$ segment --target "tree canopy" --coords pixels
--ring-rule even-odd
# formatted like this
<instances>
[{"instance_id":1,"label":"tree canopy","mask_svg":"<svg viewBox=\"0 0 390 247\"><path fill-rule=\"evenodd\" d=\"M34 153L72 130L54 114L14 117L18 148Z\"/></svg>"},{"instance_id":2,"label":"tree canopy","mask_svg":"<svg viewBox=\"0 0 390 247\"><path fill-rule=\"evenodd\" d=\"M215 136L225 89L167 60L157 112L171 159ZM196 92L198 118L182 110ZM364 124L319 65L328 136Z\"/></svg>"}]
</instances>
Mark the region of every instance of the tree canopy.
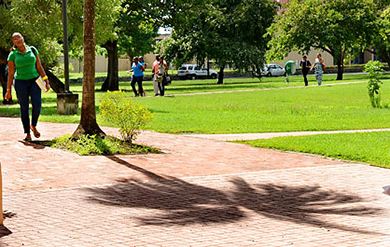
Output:
<instances>
[{"instance_id":1,"label":"tree canopy","mask_svg":"<svg viewBox=\"0 0 390 247\"><path fill-rule=\"evenodd\" d=\"M378 12L376 3L372 0L334 0L330 1L316 0L291 0L286 3L274 22L269 29L269 34L272 38L269 44L270 50L267 57L271 60L281 60L294 50L303 53L308 53L312 47L327 52L333 56L338 66L338 80L342 79L344 59L351 53L355 52L358 53L365 50L371 42L375 31L373 21L377 19Z\"/></svg>"},{"instance_id":2,"label":"tree canopy","mask_svg":"<svg viewBox=\"0 0 390 247\"><path fill-rule=\"evenodd\" d=\"M194 58L197 58L199 64L203 64L206 58L214 61L220 68L220 77L218 82L222 84L223 76L223 69L227 64L239 70L249 71L257 68L261 68L265 61L265 52L267 48L268 38L264 36L272 22L277 10L277 3L272 0L210 0L201 2L192 2L192 6L187 6L171 16L172 20L170 23L174 29L171 40L166 41L165 53L168 59L174 60L177 65Z\"/></svg>"}]
</instances>

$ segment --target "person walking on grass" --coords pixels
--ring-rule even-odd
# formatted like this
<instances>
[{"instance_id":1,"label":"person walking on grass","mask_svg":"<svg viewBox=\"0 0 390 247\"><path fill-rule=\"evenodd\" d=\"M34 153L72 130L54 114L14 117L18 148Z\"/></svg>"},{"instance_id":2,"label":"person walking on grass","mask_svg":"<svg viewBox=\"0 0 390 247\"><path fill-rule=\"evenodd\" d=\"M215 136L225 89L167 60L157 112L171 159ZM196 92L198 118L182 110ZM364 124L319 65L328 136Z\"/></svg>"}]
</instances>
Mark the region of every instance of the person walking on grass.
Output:
<instances>
[{"instance_id":1,"label":"person walking on grass","mask_svg":"<svg viewBox=\"0 0 390 247\"><path fill-rule=\"evenodd\" d=\"M134 57L133 60L132 69L129 71L133 72L133 74L131 82L131 86L133 91L135 95L135 97L142 96L144 96L144 92L142 84L144 75L143 70L144 72L144 66L139 63L139 61L138 57ZM140 91L139 95L135 87L135 85L137 82L139 93Z\"/></svg>"},{"instance_id":2,"label":"person walking on grass","mask_svg":"<svg viewBox=\"0 0 390 247\"><path fill-rule=\"evenodd\" d=\"M160 92L160 96L164 96L166 80L166 76L168 69L167 63L164 61L163 57L160 57L159 59L159 63L157 64L158 68L156 66L155 72L156 82L157 80L159 90Z\"/></svg>"},{"instance_id":3,"label":"person walking on grass","mask_svg":"<svg viewBox=\"0 0 390 247\"><path fill-rule=\"evenodd\" d=\"M307 75L310 69L311 65L310 61L308 59L307 61L307 56L305 55L300 62L300 67L302 68L302 72L304 79L305 86L308 86L308 82Z\"/></svg>"},{"instance_id":4,"label":"person walking on grass","mask_svg":"<svg viewBox=\"0 0 390 247\"><path fill-rule=\"evenodd\" d=\"M142 67L143 65L143 70L144 72L146 68L146 64L143 58L143 56L139 56L139 63ZM144 89L143 90L143 96L146 96L146 93ZM138 89L138 92L141 96L141 93L140 89ZM144 81L144 78L143 79Z\"/></svg>"},{"instance_id":5,"label":"person walking on grass","mask_svg":"<svg viewBox=\"0 0 390 247\"><path fill-rule=\"evenodd\" d=\"M158 54L157 53L155 57L156 59L153 63L152 67L152 71L153 79L152 77L153 83L153 88L155 95L155 96L159 96L160 95L159 91L158 82L156 80L156 71L158 70L158 66L160 58L160 55Z\"/></svg>"},{"instance_id":6,"label":"person walking on grass","mask_svg":"<svg viewBox=\"0 0 390 247\"><path fill-rule=\"evenodd\" d=\"M325 66L324 61L320 53L318 53L314 63L311 68L310 70L313 70L314 68L315 76L319 87L322 83L322 80L323 74L325 70Z\"/></svg>"},{"instance_id":7,"label":"person walking on grass","mask_svg":"<svg viewBox=\"0 0 390 247\"><path fill-rule=\"evenodd\" d=\"M8 85L5 97L8 102L11 98L11 88L14 81L15 81L15 89L20 107L20 113L24 131L25 135L26 133L25 141L32 141L30 130L31 130L36 138L40 138L40 134L36 128L40 114L42 102L41 97L41 88L37 85L36 80L40 75L46 83L46 91L49 91L50 87L48 79L40 61L38 50L33 46L29 46L25 44L23 36L17 32L12 35L12 40L14 45L8 57ZM30 125L29 110L29 102L31 98L32 110L32 119Z\"/></svg>"}]
</instances>

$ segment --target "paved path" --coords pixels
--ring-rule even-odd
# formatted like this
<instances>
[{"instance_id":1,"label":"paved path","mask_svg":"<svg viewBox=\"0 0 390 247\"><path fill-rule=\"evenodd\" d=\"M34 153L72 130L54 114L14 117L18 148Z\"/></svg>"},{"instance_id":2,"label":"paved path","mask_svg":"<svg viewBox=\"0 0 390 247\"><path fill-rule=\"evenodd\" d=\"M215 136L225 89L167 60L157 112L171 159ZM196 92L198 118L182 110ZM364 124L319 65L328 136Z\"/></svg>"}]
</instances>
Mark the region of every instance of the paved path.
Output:
<instances>
[{"instance_id":1,"label":"paved path","mask_svg":"<svg viewBox=\"0 0 390 247\"><path fill-rule=\"evenodd\" d=\"M188 134L184 136L201 138L213 140L226 141L250 140L263 139L268 139L277 137L294 136L305 136L310 135L327 134L350 133L378 132L385 131L390 131L390 128L384 129L376 129L356 130L352 130L330 131L308 131L286 132L260 133L255 133L233 134Z\"/></svg>"},{"instance_id":2,"label":"paved path","mask_svg":"<svg viewBox=\"0 0 390 247\"><path fill-rule=\"evenodd\" d=\"M19 141L24 137L19 119L11 118L0 118L0 156L3 172L4 207L6 211L5 228L0 231L0 246L320 246L390 246L390 196L383 193L383 187L390 184L390 170L345 162L313 156L259 149L244 145L194 137L147 132L142 133L137 142L163 149L164 153L132 156L123 155L82 157L71 153ZM73 132L77 126L72 124L39 123L43 140ZM113 128L103 128L106 133L116 134L117 130Z\"/></svg>"},{"instance_id":3,"label":"paved path","mask_svg":"<svg viewBox=\"0 0 390 247\"><path fill-rule=\"evenodd\" d=\"M244 89L231 90L213 91L202 92L190 93L170 94L165 96L183 96L196 95L217 94L231 93L242 92L260 91L265 90L272 90L291 89L300 88L304 88L307 86L287 86L285 87L262 88ZM322 87L331 86L338 86L342 85L355 84L365 83L368 81L354 81L352 82L340 82L334 83L322 84ZM318 87L318 85L310 85L306 87Z\"/></svg>"}]
</instances>

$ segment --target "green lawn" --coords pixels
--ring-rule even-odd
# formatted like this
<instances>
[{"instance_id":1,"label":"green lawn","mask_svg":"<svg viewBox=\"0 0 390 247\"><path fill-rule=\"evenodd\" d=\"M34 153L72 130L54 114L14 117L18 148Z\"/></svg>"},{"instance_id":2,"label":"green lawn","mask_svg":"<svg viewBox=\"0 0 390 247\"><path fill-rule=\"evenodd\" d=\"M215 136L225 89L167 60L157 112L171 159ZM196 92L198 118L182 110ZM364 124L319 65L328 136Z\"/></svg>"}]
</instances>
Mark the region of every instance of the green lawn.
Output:
<instances>
[{"instance_id":1,"label":"green lawn","mask_svg":"<svg viewBox=\"0 0 390 247\"><path fill-rule=\"evenodd\" d=\"M216 80L174 81L172 85L167 88L168 97L155 97L133 98L134 101L147 107L154 115L154 121L148 126L149 130L171 133L247 133L328 130L336 130L382 128L390 128L389 114L390 108L374 109L370 106L367 90L367 75L362 74L344 75L344 82L364 81L358 84L334 85L341 82L335 80L335 75L324 75L324 83L333 85L329 86L300 88L292 87L304 84L301 76L290 77L290 84L286 85L284 77L272 78L264 78L260 81L255 78L239 78L225 79L225 85L217 85ZM280 138L249 142L253 145L258 146L313 153L333 157L361 161L389 168L389 133L372 133ZM56 112L56 93L43 93L43 107L40 121L71 123L78 123L80 118L80 112L73 116L59 116ZM386 74L383 78L384 83L381 90L384 104L390 105L390 75ZM19 116L19 105L8 106L0 105L0 116ZM105 92L96 91L96 107L98 120L100 98ZM120 82L120 88L132 95L129 82ZM72 91L81 95L82 84L71 84ZM144 83L148 95L153 95L151 80ZM196 94L184 95L188 93L213 92L212 91L231 91L225 93L203 94ZM316 85L314 77L309 76L309 84ZM110 123L98 121L101 126L114 126ZM102 83L97 83L96 89L100 89ZM256 91L239 91L248 89ZM269 88L273 90L260 90Z\"/></svg>"},{"instance_id":2,"label":"green lawn","mask_svg":"<svg viewBox=\"0 0 390 247\"><path fill-rule=\"evenodd\" d=\"M336 134L294 137L281 137L269 139L249 141L239 142L249 144L256 147L276 149L287 151L291 151L315 154L340 159L369 163L373 165L388 168L390 168L390 132L373 132L369 133L358 133Z\"/></svg>"},{"instance_id":3,"label":"green lawn","mask_svg":"<svg viewBox=\"0 0 390 247\"><path fill-rule=\"evenodd\" d=\"M293 131L312 130L328 130L385 128L390 127L390 122L388 121L389 109L374 109L370 107L367 94L366 83L357 84L300 88L290 88L275 90L264 90L197 95L176 95L169 97L156 97L134 98L134 101L142 104L155 114L155 118L153 122L148 128L156 131L174 133L236 133ZM285 87L284 78L265 78L260 82L256 79L228 79L224 85L216 85L214 80L175 81L173 85L168 87L167 94L197 92L218 90L230 88L229 90ZM56 111L56 94L51 92L43 95L43 107L40 121L78 123L80 114L73 116L57 116ZM19 105L8 106L0 106L0 115L19 116ZM389 102L390 84L386 81L383 87L383 102ZM365 75L347 75L345 81L357 81L366 79ZM71 84L71 90L81 95L81 84ZM302 77L294 77L290 85L302 84ZM153 95L151 82L145 82L145 86L149 91L149 95ZM96 92L97 114L100 96L105 92ZM120 88L130 90L130 84L122 83ZM334 75L326 77L329 82L334 82ZM102 126L112 124L100 122ZM100 88L101 82L96 87ZM313 84L313 76L310 80Z\"/></svg>"}]
</instances>

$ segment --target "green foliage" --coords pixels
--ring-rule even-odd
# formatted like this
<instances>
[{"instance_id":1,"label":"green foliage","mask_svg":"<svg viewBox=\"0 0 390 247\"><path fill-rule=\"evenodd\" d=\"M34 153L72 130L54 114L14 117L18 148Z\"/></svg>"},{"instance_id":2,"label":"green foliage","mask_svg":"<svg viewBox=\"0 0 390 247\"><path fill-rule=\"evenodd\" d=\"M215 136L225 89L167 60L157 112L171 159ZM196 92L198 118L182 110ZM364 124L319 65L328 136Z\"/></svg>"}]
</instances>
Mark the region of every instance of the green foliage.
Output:
<instances>
[{"instance_id":1,"label":"green foliage","mask_svg":"<svg viewBox=\"0 0 390 247\"><path fill-rule=\"evenodd\" d=\"M0 28L2 32L0 36L0 53L7 53L10 49L12 45L12 41L11 37L14 32L19 32L24 36L26 44L35 46L39 50L41 60L46 67L57 63L57 58L61 48L58 42L62 34L62 27L60 5L52 1L46 0L37 1L39 0L22 1L19 0L15 1L0 1Z\"/></svg>"},{"instance_id":2,"label":"green foliage","mask_svg":"<svg viewBox=\"0 0 390 247\"><path fill-rule=\"evenodd\" d=\"M206 58L214 61L222 68L229 65L239 70L247 71L262 67L265 61L264 57L267 47L268 37L264 37L266 30L271 24L276 13L277 3L272 0L235 0L231 1L221 0L207 0L209 1L187 3L189 6L185 5L181 10L174 13L170 22L173 27L172 39L164 43L162 49L168 60L175 61L174 64L177 66L186 61L196 58L199 64L203 64Z\"/></svg>"},{"instance_id":3,"label":"green foliage","mask_svg":"<svg viewBox=\"0 0 390 247\"><path fill-rule=\"evenodd\" d=\"M291 0L283 6L283 9L269 29L268 33L272 38L268 45L270 49L267 55L268 60L283 60L291 51L295 50L306 54L310 51L312 47L321 50L326 51L334 57L338 65L341 66L348 53L352 51L357 54L368 48L376 32L373 24L377 19L377 8L375 3L371 0L334 0L330 1L316 0Z\"/></svg>"},{"instance_id":4,"label":"green foliage","mask_svg":"<svg viewBox=\"0 0 390 247\"><path fill-rule=\"evenodd\" d=\"M133 102L132 101L129 95L121 91L116 91L114 92L107 92L107 94L102 97L99 108L100 109L101 119L110 122L114 123L120 127L119 131L124 141L127 141L131 143L136 139L136 137L145 126L151 121L153 116L147 109L140 105Z\"/></svg>"},{"instance_id":5,"label":"green foliage","mask_svg":"<svg viewBox=\"0 0 390 247\"><path fill-rule=\"evenodd\" d=\"M389 7L390 1L388 0L382 2L383 5L378 4L378 13L379 17L373 22L373 30L375 30L374 35L374 39L372 45L375 49L376 55L388 63L390 63L390 5Z\"/></svg>"},{"instance_id":6,"label":"green foliage","mask_svg":"<svg viewBox=\"0 0 390 247\"><path fill-rule=\"evenodd\" d=\"M376 108L380 108L381 106L380 84L384 84L381 82L379 77L384 73L384 70L382 69L383 65L378 61L370 61L365 65L365 69L364 72L368 73L369 79L367 89L368 87L368 92L370 100L372 107Z\"/></svg>"},{"instance_id":7,"label":"green foliage","mask_svg":"<svg viewBox=\"0 0 390 247\"><path fill-rule=\"evenodd\" d=\"M15 32L20 32L25 38L27 44L36 46L39 50L41 59L45 67L52 67L57 65L58 61L58 56L62 55L63 32L62 25L62 1L38 0L31 0L27 1L18 0L14 1L0 1L0 28L3 32L0 36L0 53L7 54L12 44L11 35ZM118 18L121 4L123 0L95 0L96 10L96 34L97 44L101 44L116 37L114 25ZM69 0L67 5L68 13L68 25L69 45L71 50L70 54L80 58L82 54L83 30L83 3L77 0Z\"/></svg>"},{"instance_id":8,"label":"green foliage","mask_svg":"<svg viewBox=\"0 0 390 247\"><path fill-rule=\"evenodd\" d=\"M150 147L138 145L130 144L127 142L122 141L112 136L106 136L105 138L95 135L86 135L80 136L80 138L76 140L72 140L71 135L64 135L66 136L58 137L51 141L38 142L39 144L55 148L67 150L76 153L80 155L103 155L126 154L136 154L153 153L157 153L160 151Z\"/></svg>"},{"instance_id":9,"label":"green foliage","mask_svg":"<svg viewBox=\"0 0 390 247\"><path fill-rule=\"evenodd\" d=\"M246 141L242 141L241 143L249 144L256 147L276 149L286 151L290 151L308 153L320 155L339 159L363 162L382 167L390 168L390 146L388 141L390 137L390 132L373 132L369 133L351 133L318 135L294 137L281 137L269 139Z\"/></svg>"},{"instance_id":10,"label":"green foliage","mask_svg":"<svg viewBox=\"0 0 390 247\"><path fill-rule=\"evenodd\" d=\"M52 73L56 75L59 78L63 79L64 77L65 66L64 63L60 63L59 65L53 67L52 69ZM72 71L74 68L72 63L69 63L69 71Z\"/></svg>"},{"instance_id":11,"label":"green foliage","mask_svg":"<svg viewBox=\"0 0 390 247\"><path fill-rule=\"evenodd\" d=\"M123 54L127 54L130 58L137 56L144 55L154 50L155 39L158 35L158 20L160 17L157 12L153 11L153 6L156 6L157 2L155 1L141 1L125 0L122 4L122 8L120 12L119 19L116 25L119 41L118 43L120 52Z\"/></svg>"}]
</instances>

